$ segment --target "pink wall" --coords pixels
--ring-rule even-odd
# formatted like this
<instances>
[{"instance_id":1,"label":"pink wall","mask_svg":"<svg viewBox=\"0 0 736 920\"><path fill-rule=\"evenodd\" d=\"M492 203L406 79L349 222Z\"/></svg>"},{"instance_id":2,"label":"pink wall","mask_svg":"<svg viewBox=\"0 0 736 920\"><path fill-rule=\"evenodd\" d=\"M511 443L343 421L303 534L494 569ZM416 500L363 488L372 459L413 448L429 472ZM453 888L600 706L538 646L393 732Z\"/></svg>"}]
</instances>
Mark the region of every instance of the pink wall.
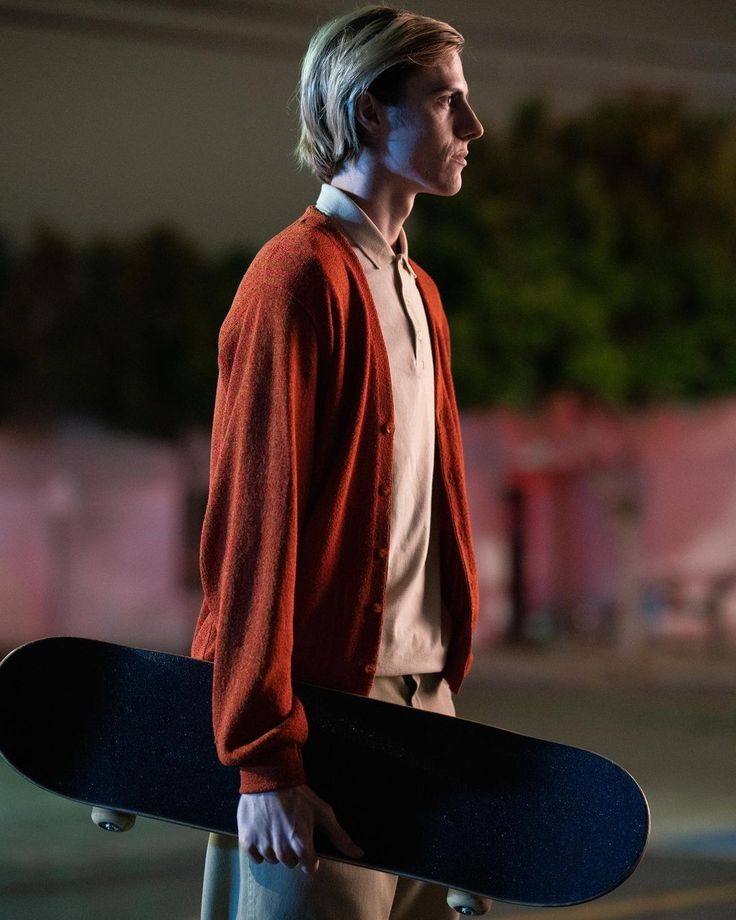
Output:
<instances>
[{"instance_id":1,"label":"pink wall","mask_svg":"<svg viewBox=\"0 0 736 920\"><path fill-rule=\"evenodd\" d=\"M728 631L736 635L736 399L696 408L666 407L635 416L610 416L570 398L559 397L544 414L526 418L506 411L465 412L462 420L468 486L481 590L481 613L477 642L481 646L496 643L509 622L511 577L510 508L504 494L512 486L524 494L524 576L528 609L543 627L547 621L592 631L604 625L615 598L618 553L610 510L631 499L640 502L638 564L644 608L652 619L649 627L690 631L702 621L709 592L721 578L720 601ZM196 563L197 522L187 536L185 522L188 495L206 491L208 448L206 433L183 445L146 441L79 426L44 432L0 431L0 647L52 633L77 634L167 648L186 649L200 602L199 588L186 582L186 564Z\"/></svg>"},{"instance_id":2,"label":"pink wall","mask_svg":"<svg viewBox=\"0 0 736 920\"><path fill-rule=\"evenodd\" d=\"M483 605L483 613L496 624L484 628L490 638L502 631L509 617L510 559L508 549L508 522L504 520L503 491L510 487L520 488L524 494L525 546L524 578L530 616L547 615L579 628L593 630L604 624L614 602L618 568L613 511L632 501L638 508L638 572L643 600L659 609L661 624L672 623L674 589L681 596L676 613L703 619L705 598L718 579L736 578L736 399L698 407L667 406L633 416L607 414L572 397L558 397L544 413L526 417L503 411L465 414L463 425L476 546L481 563L488 545L495 547L495 564L481 572L481 584L494 603ZM723 613L728 631L736 638L736 592L729 583L723 593Z\"/></svg>"},{"instance_id":3,"label":"pink wall","mask_svg":"<svg viewBox=\"0 0 736 920\"><path fill-rule=\"evenodd\" d=\"M87 430L67 430L38 434L4 432L0 437L0 644L7 646L44 635L64 633L174 647L188 641L196 600L182 586L183 518L187 485L179 452L173 447Z\"/></svg>"}]
</instances>

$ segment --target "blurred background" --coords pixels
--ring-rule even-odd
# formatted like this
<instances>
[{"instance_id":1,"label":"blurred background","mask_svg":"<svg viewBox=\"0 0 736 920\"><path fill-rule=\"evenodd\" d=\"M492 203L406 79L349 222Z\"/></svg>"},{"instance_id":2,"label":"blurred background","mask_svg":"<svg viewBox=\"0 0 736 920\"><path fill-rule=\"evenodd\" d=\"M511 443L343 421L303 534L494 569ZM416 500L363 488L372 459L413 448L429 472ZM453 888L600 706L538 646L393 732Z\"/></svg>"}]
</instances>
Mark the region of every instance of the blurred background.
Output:
<instances>
[{"instance_id":1,"label":"blurred background","mask_svg":"<svg viewBox=\"0 0 736 920\"><path fill-rule=\"evenodd\" d=\"M596 749L633 770L651 797L654 825L651 855L617 895L564 917L732 917L736 900L736 802L734 791L736 655L736 17L733 2L545 0L427 2L413 8L453 23L466 35L465 71L486 136L472 147L461 194L451 200L420 198L407 228L411 253L438 281L449 317L481 590L475 671L457 705L465 716ZM238 282L258 247L315 201L319 184L295 165L296 111L293 96L301 56L316 26L351 3L172 0L0 0L0 649L49 634L75 634L186 653L199 606L198 541L207 494L209 430L215 390L217 334ZM142 822L135 834L108 842L80 820L80 809L32 789L1 767L0 917L196 917L203 840L194 832ZM496 916L535 913L498 905Z\"/></svg>"}]
</instances>

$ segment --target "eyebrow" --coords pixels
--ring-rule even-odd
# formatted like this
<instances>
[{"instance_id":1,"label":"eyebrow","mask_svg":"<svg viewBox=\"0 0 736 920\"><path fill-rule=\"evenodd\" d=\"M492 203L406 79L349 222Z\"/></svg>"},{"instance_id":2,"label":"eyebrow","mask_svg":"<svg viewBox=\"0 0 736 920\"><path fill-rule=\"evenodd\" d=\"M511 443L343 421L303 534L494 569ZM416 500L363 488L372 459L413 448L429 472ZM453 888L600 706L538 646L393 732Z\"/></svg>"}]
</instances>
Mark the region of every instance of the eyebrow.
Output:
<instances>
[{"instance_id":1,"label":"eyebrow","mask_svg":"<svg viewBox=\"0 0 736 920\"><path fill-rule=\"evenodd\" d=\"M469 99L469 91L463 85L457 84L449 84L444 83L433 86L430 90L430 94L433 95L447 92L448 93L458 93L465 96L466 99Z\"/></svg>"}]
</instances>

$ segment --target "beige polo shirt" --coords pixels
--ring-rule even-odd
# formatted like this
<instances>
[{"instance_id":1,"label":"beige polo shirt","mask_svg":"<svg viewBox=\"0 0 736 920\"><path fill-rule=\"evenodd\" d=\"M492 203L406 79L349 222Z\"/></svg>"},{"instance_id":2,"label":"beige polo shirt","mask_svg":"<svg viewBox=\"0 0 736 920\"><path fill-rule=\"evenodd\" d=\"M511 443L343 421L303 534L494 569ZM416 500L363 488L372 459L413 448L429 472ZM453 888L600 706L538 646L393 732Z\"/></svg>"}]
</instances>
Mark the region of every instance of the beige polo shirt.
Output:
<instances>
[{"instance_id":1,"label":"beige polo shirt","mask_svg":"<svg viewBox=\"0 0 736 920\"><path fill-rule=\"evenodd\" d=\"M408 258L407 241L402 228L398 242L398 252L394 251L371 220L345 192L324 184L315 207L335 220L348 239L366 275L368 285L376 307L389 360L394 408L394 439L391 523L387 581L377 676L437 673L444 667L449 637L443 627L440 588L439 549L432 521L432 488L435 447L434 363L425 311Z\"/></svg>"}]
</instances>

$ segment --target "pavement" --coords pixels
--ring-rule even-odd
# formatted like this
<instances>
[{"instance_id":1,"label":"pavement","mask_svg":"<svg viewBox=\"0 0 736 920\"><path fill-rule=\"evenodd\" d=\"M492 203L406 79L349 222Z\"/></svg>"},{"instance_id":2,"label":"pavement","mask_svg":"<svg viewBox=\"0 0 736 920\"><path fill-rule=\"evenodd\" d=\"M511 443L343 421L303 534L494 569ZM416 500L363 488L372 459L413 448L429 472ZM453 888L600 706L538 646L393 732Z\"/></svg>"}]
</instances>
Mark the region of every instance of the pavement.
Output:
<instances>
[{"instance_id":1,"label":"pavement","mask_svg":"<svg viewBox=\"0 0 736 920\"><path fill-rule=\"evenodd\" d=\"M471 684L514 686L540 689L566 687L587 690L605 689L613 691L689 691L703 693L736 693L736 648L723 648L719 654L710 653L701 643L681 641L662 642L646 646L638 656L628 657L617 653L608 646L597 642L562 638L548 644L525 643L504 645L492 650L477 652L469 680Z\"/></svg>"},{"instance_id":2,"label":"pavement","mask_svg":"<svg viewBox=\"0 0 736 920\"><path fill-rule=\"evenodd\" d=\"M633 773L649 797L653 822L651 843L640 867L616 892L594 903L561 911L494 904L493 917L532 920L724 920L736 917L736 785L733 778L736 747L736 667L733 659L711 660L705 654L657 649L635 665L617 660L606 648L561 642L546 648L509 648L481 654L458 702L458 715L521 732L590 748L615 760ZM206 835L193 830L140 819L131 834L111 835L95 829L85 808L35 788L0 761L0 920L196 920Z\"/></svg>"}]
</instances>

